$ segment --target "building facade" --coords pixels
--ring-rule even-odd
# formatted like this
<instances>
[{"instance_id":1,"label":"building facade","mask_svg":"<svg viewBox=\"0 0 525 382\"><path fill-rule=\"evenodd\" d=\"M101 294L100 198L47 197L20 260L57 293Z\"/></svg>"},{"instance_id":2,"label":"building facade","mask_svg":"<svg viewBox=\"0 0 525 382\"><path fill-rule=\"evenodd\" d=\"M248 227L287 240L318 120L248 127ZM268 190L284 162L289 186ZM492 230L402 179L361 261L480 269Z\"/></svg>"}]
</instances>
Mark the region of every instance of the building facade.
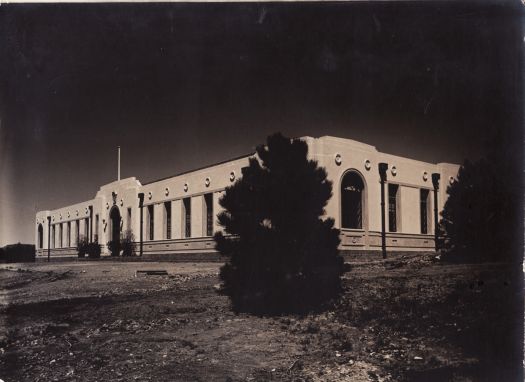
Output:
<instances>
[{"instance_id":1,"label":"building facade","mask_svg":"<svg viewBox=\"0 0 525 382\"><path fill-rule=\"evenodd\" d=\"M41 211L36 214L35 237L37 256L76 254L76 244L80 237L102 244L103 254L109 254L106 243L119 237L127 231L132 232L138 245L141 238L144 255L184 254L193 253L205 254L215 252L213 234L221 229L215 216L222 211L219 200L225 189L241 177L243 167L247 166L251 154L204 168L143 184L133 177L116 181L102 186L91 200L52 210ZM333 195L326 207L326 216L334 219L341 236L340 250L380 251L384 245L387 251L433 251L435 246L434 234L436 219L446 200L446 189L454 180L459 169L459 165L444 163L432 164L379 152L375 147L352 140L327 136L319 138L303 137L309 148L308 156L326 169L329 178L333 183Z\"/></svg>"}]
</instances>

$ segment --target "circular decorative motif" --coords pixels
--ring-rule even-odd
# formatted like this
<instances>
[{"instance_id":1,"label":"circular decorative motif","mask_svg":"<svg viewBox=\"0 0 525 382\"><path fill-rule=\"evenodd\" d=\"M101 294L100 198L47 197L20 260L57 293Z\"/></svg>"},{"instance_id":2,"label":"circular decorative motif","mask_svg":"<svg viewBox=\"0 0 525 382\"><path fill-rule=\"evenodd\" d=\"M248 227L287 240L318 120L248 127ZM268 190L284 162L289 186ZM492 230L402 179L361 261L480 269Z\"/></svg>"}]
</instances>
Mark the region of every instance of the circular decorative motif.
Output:
<instances>
[{"instance_id":1,"label":"circular decorative motif","mask_svg":"<svg viewBox=\"0 0 525 382\"><path fill-rule=\"evenodd\" d=\"M151 201L152 197L152 192L148 192L148 199L150 199Z\"/></svg>"},{"instance_id":2,"label":"circular decorative motif","mask_svg":"<svg viewBox=\"0 0 525 382\"><path fill-rule=\"evenodd\" d=\"M424 170L422 177L424 181L427 181L428 179L428 173L425 171Z\"/></svg>"},{"instance_id":3,"label":"circular decorative motif","mask_svg":"<svg viewBox=\"0 0 525 382\"><path fill-rule=\"evenodd\" d=\"M449 184L452 185L455 181L454 177L450 176L449 179Z\"/></svg>"},{"instance_id":4,"label":"circular decorative motif","mask_svg":"<svg viewBox=\"0 0 525 382\"><path fill-rule=\"evenodd\" d=\"M78 208L75 213L76 213L76 216L80 215L79 214Z\"/></svg>"},{"instance_id":5,"label":"circular decorative motif","mask_svg":"<svg viewBox=\"0 0 525 382\"><path fill-rule=\"evenodd\" d=\"M364 163L365 167L366 170L370 170L371 168L371 164L370 160L366 159Z\"/></svg>"},{"instance_id":6,"label":"circular decorative motif","mask_svg":"<svg viewBox=\"0 0 525 382\"><path fill-rule=\"evenodd\" d=\"M52 220L55 221L55 216L53 216Z\"/></svg>"},{"instance_id":7,"label":"circular decorative motif","mask_svg":"<svg viewBox=\"0 0 525 382\"><path fill-rule=\"evenodd\" d=\"M335 157L335 162L337 165L341 165L342 161L342 158L340 154L336 154Z\"/></svg>"},{"instance_id":8,"label":"circular decorative motif","mask_svg":"<svg viewBox=\"0 0 525 382\"><path fill-rule=\"evenodd\" d=\"M205 180L205 186L208 187L210 186L211 181L209 177L208 176Z\"/></svg>"},{"instance_id":9,"label":"circular decorative motif","mask_svg":"<svg viewBox=\"0 0 525 382\"><path fill-rule=\"evenodd\" d=\"M85 213L88 214L89 210L87 206L85 209Z\"/></svg>"},{"instance_id":10,"label":"circular decorative motif","mask_svg":"<svg viewBox=\"0 0 525 382\"><path fill-rule=\"evenodd\" d=\"M68 210L67 215L68 219L70 217L70 213Z\"/></svg>"},{"instance_id":11,"label":"circular decorative motif","mask_svg":"<svg viewBox=\"0 0 525 382\"><path fill-rule=\"evenodd\" d=\"M62 214L60 214L59 217L60 220L62 220Z\"/></svg>"},{"instance_id":12,"label":"circular decorative motif","mask_svg":"<svg viewBox=\"0 0 525 382\"><path fill-rule=\"evenodd\" d=\"M396 176L397 172L397 170L396 166L392 166L391 170L391 174L394 176Z\"/></svg>"},{"instance_id":13,"label":"circular decorative motif","mask_svg":"<svg viewBox=\"0 0 525 382\"><path fill-rule=\"evenodd\" d=\"M109 209L109 204L110 203L106 202L106 209Z\"/></svg>"},{"instance_id":14,"label":"circular decorative motif","mask_svg":"<svg viewBox=\"0 0 525 382\"><path fill-rule=\"evenodd\" d=\"M229 178L232 183L235 179L236 177L236 176L234 171L233 170L230 174Z\"/></svg>"},{"instance_id":15,"label":"circular decorative motif","mask_svg":"<svg viewBox=\"0 0 525 382\"><path fill-rule=\"evenodd\" d=\"M168 196L169 194L169 189L167 186L165 189L165 195Z\"/></svg>"},{"instance_id":16,"label":"circular decorative motif","mask_svg":"<svg viewBox=\"0 0 525 382\"><path fill-rule=\"evenodd\" d=\"M187 192L189 188L188 183L185 183L184 186L184 191Z\"/></svg>"},{"instance_id":17,"label":"circular decorative motif","mask_svg":"<svg viewBox=\"0 0 525 382\"><path fill-rule=\"evenodd\" d=\"M123 199L120 199L120 206L123 206Z\"/></svg>"}]
</instances>

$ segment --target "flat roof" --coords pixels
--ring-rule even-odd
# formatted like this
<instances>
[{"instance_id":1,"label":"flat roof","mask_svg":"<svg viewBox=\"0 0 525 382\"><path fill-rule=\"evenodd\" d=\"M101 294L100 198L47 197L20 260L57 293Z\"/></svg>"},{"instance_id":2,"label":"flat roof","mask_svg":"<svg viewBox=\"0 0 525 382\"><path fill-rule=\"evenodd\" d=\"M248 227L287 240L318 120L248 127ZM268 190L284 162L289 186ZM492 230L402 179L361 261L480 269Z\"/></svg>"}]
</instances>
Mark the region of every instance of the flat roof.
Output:
<instances>
[{"instance_id":1,"label":"flat roof","mask_svg":"<svg viewBox=\"0 0 525 382\"><path fill-rule=\"evenodd\" d=\"M185 171L161 178L144 183L142 183L143 186L169 179L184 175L193 172L199 171L208 168L226 163L244 158L252 156L256 153L254 151L253 153L241 155L236 157L225 160L208 165L193 169Z\"/></svg>"}]
</instances>

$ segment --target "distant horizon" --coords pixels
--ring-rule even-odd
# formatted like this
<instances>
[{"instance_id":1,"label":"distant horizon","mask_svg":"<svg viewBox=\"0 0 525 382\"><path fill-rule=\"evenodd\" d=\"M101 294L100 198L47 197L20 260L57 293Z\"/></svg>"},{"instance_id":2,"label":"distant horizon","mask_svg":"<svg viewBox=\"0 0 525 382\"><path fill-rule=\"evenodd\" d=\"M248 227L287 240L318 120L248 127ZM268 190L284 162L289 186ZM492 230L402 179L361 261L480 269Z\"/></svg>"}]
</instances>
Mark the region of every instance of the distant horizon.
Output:
<instances>
[{"instance_id":1,"label":"distant horizon","mask_svg":"<svg viewBox=\"0 0 525 382\"><path fill-rule=\"evenodd\" d=\"M290 137L331 135L372 145L382 152L431 163L445 162L458 164L484 156L497 134L504 134L509 150L519 160L523 141L520 128L522 119L522 8L493 3L483 4L431 2L427 3L373 3L323 3L89 4L6 4L0 7L0 29L5 37L0 53L0 246L17 242L33 244L35 211L52 209L92 198L100 186L111 182L117 175L116 146L121 146L121 178L134 177L145 183L247 153L276 131Z\"/></svg>"}]
</instances>

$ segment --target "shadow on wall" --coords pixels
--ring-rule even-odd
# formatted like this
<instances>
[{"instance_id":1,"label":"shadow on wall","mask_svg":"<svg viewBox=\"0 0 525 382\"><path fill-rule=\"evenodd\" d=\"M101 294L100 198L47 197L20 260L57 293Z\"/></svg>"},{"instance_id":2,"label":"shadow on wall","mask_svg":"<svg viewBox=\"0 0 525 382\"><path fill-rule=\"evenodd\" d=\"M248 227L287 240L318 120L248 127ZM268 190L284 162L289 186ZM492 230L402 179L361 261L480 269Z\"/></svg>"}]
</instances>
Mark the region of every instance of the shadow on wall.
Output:
<instances>
[{"instance_id":1,"label":"shadow on wall","mask_svg":"<svg viewBox=\"0 0 525 382\"><path fill-rule=\"evenodd\" d=\"M0 248L0 262L3 263L30 262L35 262L35 245L17 243L17 244L8 245Z\"/></svg>"}]
</instances>

